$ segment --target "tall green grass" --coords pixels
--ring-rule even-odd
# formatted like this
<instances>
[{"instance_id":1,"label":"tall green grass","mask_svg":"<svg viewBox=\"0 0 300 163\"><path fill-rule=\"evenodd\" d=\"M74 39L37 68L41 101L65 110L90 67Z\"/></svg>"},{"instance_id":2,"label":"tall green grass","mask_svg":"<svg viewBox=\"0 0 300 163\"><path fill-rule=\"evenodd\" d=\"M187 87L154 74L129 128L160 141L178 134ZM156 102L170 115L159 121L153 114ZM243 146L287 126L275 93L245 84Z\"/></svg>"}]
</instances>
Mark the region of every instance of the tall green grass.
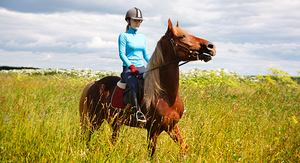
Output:
<instances>
[{"instance_id":1,"label":"tall green grass","mask_svg":"<svg viewBox=\"0 0 300 163\"><path fill-rule=\"evenodd\" d=\"M300 162L300 87L291 77L282 70L270 69L270 74L253 78L240 76L236 74L223 71L205 71L196 69L181 76L180 83L180 93L184 101L186 112L179 123L183 137L188 146L188 150L183 157L179 145L172 141L166 133L162 133L159 137L155 157L151 159L148 155L146 137L146 130L142 129L123 126L120 131L117 143L113 146L110 142L111 131L109 126L106 122L92 137L88 150L81 138L78 108L79 99L83 88L92 79L74 75L70 76L62 73L48 75L33 73L33 75L22 73L16 73L0 74L0 162Z\"/></svg>"}]
</instances>

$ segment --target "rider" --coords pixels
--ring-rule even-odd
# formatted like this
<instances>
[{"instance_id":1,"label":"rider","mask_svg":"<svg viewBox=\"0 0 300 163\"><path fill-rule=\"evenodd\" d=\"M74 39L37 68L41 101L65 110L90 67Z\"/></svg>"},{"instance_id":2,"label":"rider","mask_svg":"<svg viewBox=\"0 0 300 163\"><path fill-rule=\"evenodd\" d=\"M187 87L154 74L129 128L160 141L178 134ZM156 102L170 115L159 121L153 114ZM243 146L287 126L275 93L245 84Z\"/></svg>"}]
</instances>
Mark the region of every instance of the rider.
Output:
<instances>
[{"instance_id":1,"label":"rider","mask_svg":"<svg viewBox=\"0 0 300 163\"><path fill-rule=\"evenodd\" d=\"M128 24L126 28L126 32L119 35L118 44L119 42L119 55L123 63L123 71L121 74L121 76L129 86L130 88L129 96L130 104L135 113L137 122L144 123L147 121L144 115L140 110L138 106L137 97L138 88L137 85L137 76L142 73L146 71L144 64L143 59L148 62L150 58L147 48L145 35L137 32L143 20L144 20L142 14L141 10L135 7L127 11L125 18Z\"/></svg>"}]
</instances>

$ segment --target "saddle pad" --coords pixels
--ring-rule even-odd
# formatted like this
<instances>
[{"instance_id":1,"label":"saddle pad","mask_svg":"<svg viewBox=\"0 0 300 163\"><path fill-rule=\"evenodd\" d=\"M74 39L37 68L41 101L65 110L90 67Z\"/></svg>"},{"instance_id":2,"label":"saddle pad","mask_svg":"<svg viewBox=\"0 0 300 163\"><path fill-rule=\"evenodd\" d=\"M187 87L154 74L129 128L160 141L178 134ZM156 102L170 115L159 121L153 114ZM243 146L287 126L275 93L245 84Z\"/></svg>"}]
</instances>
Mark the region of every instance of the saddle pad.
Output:
<instances>
[{"instance_id":1,"label":"saddle pad","mask_svg":"<svg viewBox=\"0 0 300 163\"><path fill-rule=\"evenodd\" d=\"M113 108L117 108L124 109L123 98L124 89L122 89L117 86L116 87L113 93L111 100L111 105Z\"/></svg>"},{"instance_id":2,"label":"saddle pad","mask_svg":"<svg viewBox=\"0 0 300 163\"><path fill-rule=\"evenodd\" d=\"M117 86L122 89L125 89L127 84L120 81L118 81Z\"/></svg>"}]
</instances>

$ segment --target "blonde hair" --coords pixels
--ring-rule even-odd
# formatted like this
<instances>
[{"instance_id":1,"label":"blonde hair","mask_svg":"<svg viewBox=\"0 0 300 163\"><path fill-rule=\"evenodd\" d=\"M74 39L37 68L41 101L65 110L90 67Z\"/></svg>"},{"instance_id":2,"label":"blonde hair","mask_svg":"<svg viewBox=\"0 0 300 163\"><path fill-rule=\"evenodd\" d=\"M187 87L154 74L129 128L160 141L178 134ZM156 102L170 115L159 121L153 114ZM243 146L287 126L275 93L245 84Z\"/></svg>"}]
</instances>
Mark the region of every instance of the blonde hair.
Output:
<instances>
[{"instance_id":1,"label":"blonde hair","mask_svg":"<svg viewBox=\"0 0 300 163\"><path fill-rule=\"evenodd\" d=\"M155 51L154 51L152 56L148 63L147 68L147 70L151 70L147 72L145 74L145 82L144 86L145 100L146 108L149 109L151 105L157 97L163 90L163 88L161 87L159 71L159 68L154 70L153 70L150 69L152 69L161 65L164 63L162 51L160 43L162 42L160 40L157 44Z\"/></svg>"}]
</instances>

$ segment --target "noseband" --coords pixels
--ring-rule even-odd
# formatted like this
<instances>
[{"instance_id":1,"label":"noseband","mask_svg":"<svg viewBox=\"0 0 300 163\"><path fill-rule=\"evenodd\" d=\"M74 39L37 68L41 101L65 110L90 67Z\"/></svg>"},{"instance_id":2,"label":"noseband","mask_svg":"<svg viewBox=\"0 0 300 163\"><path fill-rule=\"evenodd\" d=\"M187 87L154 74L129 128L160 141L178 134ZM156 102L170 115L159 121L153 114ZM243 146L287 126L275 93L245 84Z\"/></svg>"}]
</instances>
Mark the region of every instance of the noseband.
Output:
<instances>
[{"instance_id":1,"label":"noseband","mask_svg":"<svg viewBox=\"0 0 300 163\"><path fill-rule=\"evenodd\" d=\"M164 64L161 65L146 71L147 72L163 67L174 63L179 62L192 57L197 57L197 60L199 60L199 54L200 56L199 52L190 50L190 49L184 46L179 44L170 36L166 33L165 32L165 37L167 37L170 41L175 55L177 59L168 63ZM182 58L179 58L175 49L177 47L179 47L184 49L188 52L187 53L186 57ZM180 64L178 65L181 66L189 62L190 61L186 61ZM160 46L162 46L161 44Z\"/></svg>"}]
</instances>

